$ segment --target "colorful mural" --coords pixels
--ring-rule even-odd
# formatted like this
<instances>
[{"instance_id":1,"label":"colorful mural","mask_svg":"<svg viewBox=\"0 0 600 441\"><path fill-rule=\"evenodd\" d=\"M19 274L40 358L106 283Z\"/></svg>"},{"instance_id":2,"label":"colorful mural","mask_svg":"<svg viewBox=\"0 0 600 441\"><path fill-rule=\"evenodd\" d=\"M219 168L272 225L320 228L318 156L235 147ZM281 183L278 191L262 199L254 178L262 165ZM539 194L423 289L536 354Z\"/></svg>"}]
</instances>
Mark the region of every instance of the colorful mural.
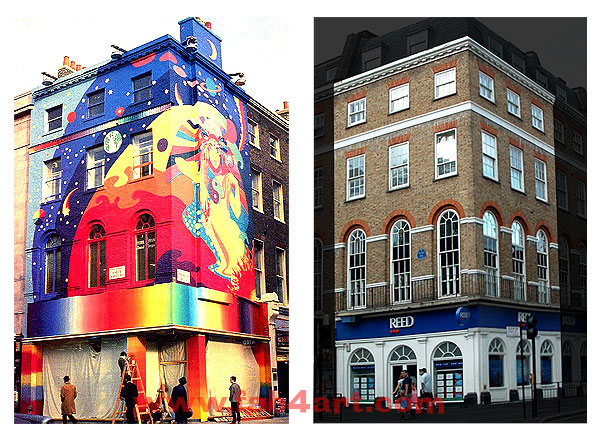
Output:
<instances>
[{"instance_id":1,"label":"colorful mural","mask_svg":"<svg viewBox=\"0 0 600 441\"><path fill-rule=\"evenodd\" d=\"M180 270L187 275L182 282L194 287L204 287L253 299L254 291L249 153L246 143L246 125L245 104L230 90L227 81L200 65L186 63L176 51L166 50L142 55L118 70L104 73L100 66L94 78L56 94L38 98L33 117L31 152L37 157L32 159L30 213L34 213L29 231L32 251L30 284L37 300L99 292L90 288L88 239L93 225L100 224L106 233L106 290L172 282ZM142 213L152 217L151 252L155 253L154 272L141 277L136 272L136 223ZM48 263L46 244L53 233L61 239L61 265L52 269L59 272L55 289L49 292L46 271ZM39 182L49 185L43 162L60 158L60 194L44 202ZM61 130L47 134L44 126L45 110L61 104L67 120ZM104 90L103 115L90 117L90 95ZM104 184L99 186L90 185L91 174L90 162L103 166ZM143 101L134 101L136 80L141 76L149 78Z\"/></svg>"}]
</instances>

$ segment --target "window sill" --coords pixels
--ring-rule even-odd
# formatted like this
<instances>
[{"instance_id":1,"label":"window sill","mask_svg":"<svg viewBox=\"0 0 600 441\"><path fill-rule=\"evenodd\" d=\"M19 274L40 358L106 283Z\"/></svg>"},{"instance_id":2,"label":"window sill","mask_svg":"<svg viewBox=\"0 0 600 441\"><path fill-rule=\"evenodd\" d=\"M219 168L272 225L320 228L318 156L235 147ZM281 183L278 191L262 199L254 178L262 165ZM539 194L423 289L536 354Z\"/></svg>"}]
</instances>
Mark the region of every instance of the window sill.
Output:
<instances>
[{"instance_id":1,"label":"window sill","mask_svg":"<svg viewBox=\"0 0 600 441\"><path fill-rule=\"evenodd\" d=\"M524 190L518 189L511 186L511 188L512 190L517 192L525 196L526 196L526 194Z\"/></svg>"},{"instance_id":2,"label":"window sill","mask_svg":"<svg viewBox=\"0 0 600 441\"><path fill-rule=\"evenodd\" d=\"M521 116L522 115L518 115L511 112L507 110L507 113L512 116L516 118L522 122L523 120Z\"/></svg>"},{"instance_id":3,"label":"window sill","mask_svg":"<svg viewBox=\"0 0 600 441\"><path fill-rule=\"evenodd\" d=\"M585 215L577 214L578 218L582 219L587 220L587 217Z\"/></svg>"},{"instance_id":4,"label":"window sill","mask_svg":"<svg viewBox=\"0 0 600 441\"><path fill-rule=\"evenodd\" d=\"M355 201L365 199L366 197L366 195L361 195L363 196L359 196L351 198L347 198L345 201L346 203Z\"/></svg>"},{"instance_id":5,"label":"window sill","mask_svg":"<svg viewBox=\"0 0 600 441\"><path fill-rule=\"evenodd\" d=\"M249 142L247 143L252 147L257 148L255 149L261 150L261 148L259 146Z\"/></svg>"},{"instance_id":6,"label":"window sill","mask_svg":"<svg viewBox=\"0 0 600 441\"><path fill-rule=\"evenodd\" d=\"M54 134L61 132L64 128L62 125L60 128L54 129L50 131L45 131L45 133L41 136L46 136Z\"/></svg>"},{"instance_id":7,"label":"window sill","mask_svg":"<svg viewBox=\"0 0 600 441\"><path fill-rule=\"evenodd\" d=\"M59 202L62 200L62 197L60 196L57 197L52 199L47 199L41 202L40 205L40 206L45 205L49 205L54 203Z\"/></svg>"},{"instance_id":8,"label":"window sill","mask_svg":"<svg viewBox=\"0 0 600 441\"><path fill-rule=\"evenodd\" d=\"M92 116L93 117L87 116L84 121L92 121L96 119L100 119L104 117L105 116L104 112L103 114Z\"/></svg>"},{"instance_id":9,"label":"window sill","mask_svg":"<svg viewBox=\"0 0 600 441\"><path fill-rule=\"evenodd\" d=\"M389 193L392 192L399 190L405 189L410 187L410 184L406 184L406 185L399 186L391 188L388 188L387 192Z\"/></svg>"},{"instance_id":10,"label":"window sill","mask_svg":"<svg viewBox=\"0 0 600 441\"><path fill-rule=\"evenodd\" d=\"M569 208L567 207L561 207L557 205L557 208L564 212L569 213Z\"/></svg>"},{"instance_id":11,"label":"window sill","mask_svg":"<svg viewBox=\"0 0 600 441\"><path fill-rule=\"evenodd\" d=\"M482 98L486 101L492 104L496 105L495 100L491 99L488 98L483 95L480 94L481 99Z\"/></svg>"},{"instance_id":12,"label":"window sill","mask_svg":"<svg viewBox=\"0 0 600 441\"><path fill-rule=\"evenodd\" d=\"M152 175L145 176L137 178L132 178L131 182L130 180L129 182L131 183L135 183L149 179L155 178L154 177L153 173Z\"/></svg>"},{"instance_id":13,"label":"window sill","mask_svg":"<svg viewBox=\"0 0 600 441\"><path fill-rule=\"evenodd\" d=\"M281 159L276 157L272 155L270 155L271 159L272 159L280 163L282 163Z\"/></svg>"},{"instance_id":14,"label":"window sill","mask_svg":"<svg viewBox=\"0 0 600 441\"><path fill-rule=\"evenodd\" d=\"M434 97L433 101L441 100L442 99L453 96L457 95L457 92L454 92L449 94L437 97Z\"/></svg>"},{"instance_id":15,"label":"window sill","mask_svg":"<svg viewBox=\"0 0 600 441\"><path fill-rule=\"evenodd\" d=\"M388 111L388 116L403 112L411 109L409 105L408 107L394 111Z\"/></svg>"},{"instance_id":16,"label":"window sill","mask_svg":"<svg viewBox=\"0 0 600 441\"><path fill-rule=\"evenodd\" d=\"M315 205L314 210L320 210L324 207L321 205L320 206L316 206Z\"/></svg>"},{"instance_id":17,"label":"window sill","mask_svg":"<svg viewBox=\"0 0 600 441\"><path fill-rule=\"evenodd\" d=\"M84 195L91 194L95 193L99 191L104 191L105 189L104 185L97 187L89 188L83 191L83 193Z\"/></svg>"},{"instance_id":18,"label":"window sill","mask_svg":"<svg viewBox=\"0 0 600 441\"><path fill-rule=\"evenodd\" d=\"M484 175L481 176L488 181L490 181L494 183L499 185L501 184L499 180L495 178Z\"/></svg>"},{"instance_id":19,"label":"window sill","mask_svg":"<svg viewBox=\"0 0 600 441\"><path fill-rule=\"evenodd\" d=\"M444 179L451 178L457 176L458 176L458 172L456 172L454 173L441 176L438 176L433 179L433 182L439 181Z\"/></svg>"},{"instance_id":20,"label":"window sill","mask_svg":"<svg viewBox=\"0 0 600 441\"><path fill-rule=\"evenodd\" d=\"M262 214L264 214L263 210L264 209L260 208L253 207L253 210Z\"/></svg>"},{"instance_id":21,"label":"window sill","mask_svg":"<svg viewBox=\"0 0 600 441\"><path fill-rule=\"evenodd\" d=\"M536 196L536 200L543 203L547 205L550 205L550 203L546 200L541 199L537 197Z\"/></svg>"},{"instance_id":22,"label":"window sill","mask_svg":"<svg viewBox=\"0 0 600 441\"><path fill-rule=\"evenodd\" d=\"M365 124L366 122L366 118L365 120L358 122L356 122L352 124L348 124L346 128L347 129L351 128L352 127L358 126L362 124Z\"/></svg>"},{"instance_id":23,"label":"window sill","mask_svg":"<svg viewBox=\"0 0 600 441\"><path fill-rule=\"evenodd\" d=\"M545 135L545 134L544 130L540 129L537 127L532 125L532 129L533 128L539 132Z\"/></svg>"},{"instance_id":24,"label":"window sill","mask_svg":"<svg viewBox=\"0 0 600 441\"><path fill-rule=\"evenodd\" d=\"M285 224L285 220L280 219L276 217L274 217L275 220L283 224Z\"/></svg>"}]
</instances>

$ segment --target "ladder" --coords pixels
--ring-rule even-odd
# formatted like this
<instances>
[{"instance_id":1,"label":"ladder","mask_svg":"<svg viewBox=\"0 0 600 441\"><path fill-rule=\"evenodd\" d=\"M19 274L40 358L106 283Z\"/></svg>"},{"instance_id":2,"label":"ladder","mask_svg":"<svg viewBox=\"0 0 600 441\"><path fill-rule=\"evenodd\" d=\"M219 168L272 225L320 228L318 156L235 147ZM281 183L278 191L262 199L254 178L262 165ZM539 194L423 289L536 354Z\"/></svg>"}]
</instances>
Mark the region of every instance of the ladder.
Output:
<instances>
[{"instance_id":1,"label":"ladder","mask_svg":"<svg viewBox=\"0 0 600 441\"><path fill-rule=\"evenodd\" d=\"M137 418L138 423L142 424L142 415L147 415L151 425L153 421L146 396L142 379L135 359L133 355L129 355L126 360L126 364L122 374L119 390L117 396L112 421L114 425L118 415L125 415L126 411L119 406L121 402L120 398L122 389L124 385L124 378L126 374L130 375L132 383L136 384L138 391L138 396L135 401L134 412ZM138 404L141 400L143 404Z\"/></svg>"}]
</instances>

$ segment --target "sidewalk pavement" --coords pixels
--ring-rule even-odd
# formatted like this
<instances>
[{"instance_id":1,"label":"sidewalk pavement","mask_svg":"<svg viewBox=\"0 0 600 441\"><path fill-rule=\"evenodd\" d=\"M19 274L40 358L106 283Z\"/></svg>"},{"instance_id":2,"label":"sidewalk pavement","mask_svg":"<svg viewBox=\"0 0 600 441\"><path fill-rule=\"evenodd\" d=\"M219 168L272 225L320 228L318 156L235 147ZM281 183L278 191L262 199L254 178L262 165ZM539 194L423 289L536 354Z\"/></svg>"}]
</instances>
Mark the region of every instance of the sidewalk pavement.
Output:
<instances>
[{"instance_id":1,"label":"sidewalk pavement","mask_svg":"<svg viewBox=\"0 0 600 441\"><path fill-rule=\"evenodd\" d=\"M561 401L560 414L556 405L545 409L539 409L537 417L532 420L532 406L531 401L526 401L526 419L523 418L523 405L522 401L493 404L485 406L481 405L467 408L460 404L454 403L445 405L443 414L436 412L429 414L424 410L413 419L408 418L410 414L406 414L404 419L400 418L402 413L395 409L389 409L385 411L377 411L373 405L360 405L358 410L351 406L342 409L341 413L337 414L331 413L323 413L321 420L319 414L314 415L314 423L448 423L530 423L551 422L553 417L558 418L569 415L579 415L586 412L586 402L584 397Z\"/></svg>"}]
</instances>

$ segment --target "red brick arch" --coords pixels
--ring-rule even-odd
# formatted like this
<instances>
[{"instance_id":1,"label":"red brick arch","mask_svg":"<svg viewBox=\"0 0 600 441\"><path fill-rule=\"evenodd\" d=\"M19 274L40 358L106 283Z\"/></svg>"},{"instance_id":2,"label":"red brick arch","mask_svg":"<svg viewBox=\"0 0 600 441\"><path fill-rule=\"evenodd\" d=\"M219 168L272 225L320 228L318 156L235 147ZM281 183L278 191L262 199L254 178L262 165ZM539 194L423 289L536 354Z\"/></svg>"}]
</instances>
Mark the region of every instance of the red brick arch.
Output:
<instances>
[{"instance_id":1,"label":"red brick arch","mask_svg":"<svg viewBox=\"0 0 600 441\"><path fill-rule=\"evenodd\" d=\"M542 221L539 221L536 226L535 228L536 234L539 229L545 230L543 231L546 233L547 237L549 243L554 242L551 228L549 226L546 222Z\"/></svg>"},{"instance_id":2,"label":"red brick arch","mask_svg":"<svg viewBox=\"0 0 600 441\"><path fill-rule=\"evenodd\" d=\"M439 216L443 211L447 209L451 209L455 210L458 214L460 219L465 217L465 212L462 206L458 201L450 199L444 199L437 204L431 211L428 218L428 224L434 225L437 220Z\"/></svg>"},{"instance_id":3,"label":"red brick arch","mask_svg":"<svg viewBox=\"0 0 600 441\"><path fill-rule=\"evenodd\" d=\"M386 219L383 224L382 231L381 229L381 234L388 234L391 229L392 225L399 219L405 219L409 224L411 228L414 228L416 225L414 218L408 211L402 209L398 209L390 214Z\"/></svg>"},{"instance_id":4,"label":"red brick arch","mask_svg":"<svg viewBox=\"0 0 600 441\"><path fill-rule=\"evenodd\" d=\"M518 220L521 224L523 228L526 235L531 235L531 230L528 222L526 216L522 213L517 211L512 214L509 223L508 227L512 227L512 223L516 220Z\"/></svg>"},{"instance_id":5,"label":"red brick arch","mask_svg":"<svg viewBox=\"0 0 600 441\"><path fill-rule=\"evenodd\" d=\"M494 201L488 200L482 206L479 217L483 218L485 211L491 211L495 216L500 226L506 226L504 217L500 208Z\"/></svg>"},{"instance_id":6,"label":"red brick arch","mask_svg":"<svg viewBox=\"0 0 600 441\"><path fill-rule=\"evenodd\" d=\"M573 249L573 242L569 234L567 233L564 233L560 234L559 240L556 242L559 243L560 237L564 238L566 241L569 249Z\"/></svg>"},{"instance_id":7,"label":"red brick arch","mask_svg":"<svg viewBox=\"0 0 600 441\"><path fill-rule=\"evenodd\" d=\"M369 227L367 223L359 219L354 219L349 222L346 225L342 230L340 237L340 242L345 243L349 236L352 231L358 228L360 228L364 230L367 237L371 236Z\"/></svg>"}]
</instances>

